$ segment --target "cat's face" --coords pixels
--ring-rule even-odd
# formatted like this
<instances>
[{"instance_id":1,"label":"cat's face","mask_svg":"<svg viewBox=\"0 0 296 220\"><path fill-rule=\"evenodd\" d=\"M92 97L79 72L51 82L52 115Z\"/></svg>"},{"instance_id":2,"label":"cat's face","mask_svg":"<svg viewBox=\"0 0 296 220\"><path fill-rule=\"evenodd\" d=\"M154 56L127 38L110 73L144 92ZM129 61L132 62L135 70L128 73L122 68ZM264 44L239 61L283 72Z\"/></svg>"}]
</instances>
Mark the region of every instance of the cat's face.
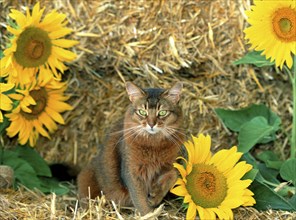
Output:
<instances>
[{"instance_id":1,"label":"cat's face","mask_svg":"<svg viewBox=\"0 0 296 220\"><path fill-rule=\"evenodd\" d=\"M133 84L129 82L126 85L127 90L130 100L132 103L132 109L129 116L131 119L130 121L129 119L130 127L135 128L134 132L138 133L138 135L143 135L152 134L150 135L161 134L168 136L173 135L176 129L180 126L182 119L182 113L178 103L180 96L182 88L182 83L177 83L169 90L149 88L151 89L142 89Z\"/></svg>"}]
</instances>

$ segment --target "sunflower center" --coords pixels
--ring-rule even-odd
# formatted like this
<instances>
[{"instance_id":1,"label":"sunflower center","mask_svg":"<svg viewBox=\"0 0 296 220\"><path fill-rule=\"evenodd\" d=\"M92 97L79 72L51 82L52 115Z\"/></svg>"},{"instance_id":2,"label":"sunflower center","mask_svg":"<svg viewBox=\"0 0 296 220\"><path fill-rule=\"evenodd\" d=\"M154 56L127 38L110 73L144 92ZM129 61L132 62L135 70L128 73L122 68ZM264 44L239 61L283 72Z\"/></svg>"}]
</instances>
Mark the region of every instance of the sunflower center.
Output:
<instances>
[{"instance_id":1,"label":"sunflower center","mask_svg":"<svg viewBox=\"0 0 296 220\"><path fill-rule=\"evenodd\" d=\"M195 164L192 169L191 173L187 177L187 182L186 187L192 198L195 204L205 208L213 208L218 206L222 203L225 198L227 194L227 184L225 176L215 167L213 165L199 164Z\"/></svg>"},{"instance_id":2,"label":"sunflower center","mask_svg":"<svg viewBox=\"0 0 296 220\"><path fill-rule=\"evenodd\" d=\"M43 112L47 105L47 101L48 97L46 90L43 88L42 88L38 90L33 90L29 93L31 97L35 100L36 104L37 105L29 105L31 106L27 107L33 111L30 113L26 113L28 112L21 111L21 114L28 120L32 120L37 119L39 115Z\"/></svg>"},{"instance_id":3,"label":"sunflower center","mask_svg":"<svg viewBox=\"0 0 296 220\"><path fill-rule=\"evenodd\" d=\"M43 43L37 40L31 40L33 41L29 42L27 49L28 55L29 56L33 59L37 59L41 57L44 52L44 47Z\"/></svg>"},{"instance_id":4,"label":"sunflower center","mask_svg":"<svg viewBox=\"0 0 296 220\"><path fill-rule=\"evenodd\" d=\"M41 29L34 27L28 27L21 33L17 41L17 48L15 53L14 56L18 64L19 64L24 67L37 67L46 63L51 53L51 48L52 46L51 41L48 35L48 33Z\"/></svg>"},{"instance_id":5,"label":"sunflower center","mask_svg":"<svg viewBox=\"0 0 296 220\"><path fill-rule=\"evenodd\" d=\"M273 25L273 29L277 37L283 41L288 42L296 41L296 10L291 8L281 8L274 12L272 23Z\"/></svg>"}]
</instances>

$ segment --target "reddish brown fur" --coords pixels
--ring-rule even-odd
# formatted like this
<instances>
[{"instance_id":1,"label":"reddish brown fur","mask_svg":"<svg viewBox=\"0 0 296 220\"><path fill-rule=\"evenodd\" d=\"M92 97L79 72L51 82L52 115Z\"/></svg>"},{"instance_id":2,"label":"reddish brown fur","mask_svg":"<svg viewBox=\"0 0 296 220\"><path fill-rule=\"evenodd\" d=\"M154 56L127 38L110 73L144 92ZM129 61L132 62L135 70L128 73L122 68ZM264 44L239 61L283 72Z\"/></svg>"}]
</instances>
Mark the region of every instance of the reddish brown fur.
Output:
<instances>
[{"instance_id":1,"label":"reddish brown fur","mask_svg":"<svg viewBox=\"0 0 296 220\"><path fill-rule=\"evenodd\" d=\"M90 187L91 199L103 193L107 199L113 200L118 203L124 206L128 206L133 205L143 214L150 212L155 206L159 204L165 195L176 181L177 175L172 165L177 156L184 138L183 132L178 132L174 133L175 141L166 137L161 131L155 134L151 134L145 131L139 134L130 132L126 129L132 128L141 124L144 128L148 122L150 124L156 123L150 121L157 120L152 118L144 120L135 113L135 109L142 104L139 102L147 97L141 89L134 87L136 92L128 90L129 95L132 103L126 112L123 120L116 125L111 132L105 146L100 149L99 153L83 171L78 175L78 186L80 199L89 196L88 188ZM182 114L179 108L174 107L173 98L179 99L172 89L166 97L173 101L164 101L163 105L176 110L176 115L172 114L163 120L157 119L160 129L166 123L177 129L182 125Z\"/></svg>"}]
</instances>

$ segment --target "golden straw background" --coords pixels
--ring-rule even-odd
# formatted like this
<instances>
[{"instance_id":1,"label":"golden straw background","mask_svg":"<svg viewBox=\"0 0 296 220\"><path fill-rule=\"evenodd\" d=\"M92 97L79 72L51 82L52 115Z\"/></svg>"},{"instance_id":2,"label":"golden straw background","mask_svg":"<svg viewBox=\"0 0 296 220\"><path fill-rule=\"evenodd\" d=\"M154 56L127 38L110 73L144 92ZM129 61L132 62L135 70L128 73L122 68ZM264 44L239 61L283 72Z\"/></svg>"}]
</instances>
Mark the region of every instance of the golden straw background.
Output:
<instances>
[{"instance_id":1,"label":"golden straw background","mask_svg":"<svg viewBox=\"0 0 296 220\"><path fill-rule=\"evenodd\" d=\"M264 103L281 117L283 128L278 134L278 140L255 149L259 151L268 148L278 153L284 158L289 152L286 133L290 133L292 120L291 87L287 75L276 73L270 68L257 68L247 65L235 66L231 63L240 58L248 51L243 33L246 23L244 11L250 7L251 0L174 0L170 1L136 0L119 1L113 0L50 0L41 2L41 7L46 6L45 14L53 9L66 14L69 21L68 25L74 32L67 38L77 40L81 43L72 49L79 57L68 65L69 69L64 75L64 80L68 80L69 84L68 94L72 96L69 102L76 109L63 115L66 122L66 126L61 126L51 139L39 138L36 148L49 163L60 162L74 165L81 167L87 164L89 160L96 152L97 146L103 143L108 130L123 114L129 102L124 87L124 81L132 81L143 87L160 87L169 88L177 79L185 83L181 102L185 118L184 123L187 135L202 133L211 135L213 151L224 148L229 148L237 144L237 135L227 130L218 119L213 110L217 108L227 108L236 109L247 106L252 103ZM0 219L141 219L135 210L116 206L103 198L89 202L89 211L76 206L76 187L71 184L71 192L66 196L44 195L38 192L22 189L18 191L0 190ZM13 8L24 11L25 6L32 7L37 1L23 0L0 0L1 15L0 19L1 49L5 50L8 39L6 28L9 10ZM296 219L296 213L270 210L261 213L253 208L239 208L234 211L236 219ZM181 202L168 197L163 205L150 216L160 219L183 219L186 213L181 209ZM17 142L3 137L3 141L6 147L11 147Z\"/></svg>"}]
</instances>

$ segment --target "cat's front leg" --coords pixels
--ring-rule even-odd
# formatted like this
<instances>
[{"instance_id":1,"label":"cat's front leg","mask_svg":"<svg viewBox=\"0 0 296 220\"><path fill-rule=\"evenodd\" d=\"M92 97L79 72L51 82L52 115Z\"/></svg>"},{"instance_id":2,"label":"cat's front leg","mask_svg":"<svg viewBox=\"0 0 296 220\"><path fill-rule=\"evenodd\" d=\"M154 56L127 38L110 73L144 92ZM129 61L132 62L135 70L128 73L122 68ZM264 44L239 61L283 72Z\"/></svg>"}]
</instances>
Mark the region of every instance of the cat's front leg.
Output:
<instances>
[{"instance_id":1,"label":"cat's front leg","mask_svg":"<svg viewBox=\"0 0 296 220\"><path fill-rule=\"evenodd\" d=\"M141 214L141 215L145 215L150 212L153 211L153 207L151 207L148 203L147 197L148 193L147 187L147 183L139 174L138 170L135 165L131 166L130 164L124 164L127 166L123 166L123 170L122 175L124 183L128 189L130 197L134 206Z\"/></svg>"},{"instance_id":2,"label":"cat's front leg","mask_svg":"<svg viewBox=\"0 0 296 220\"><path fill-rule=\"evenodd\" d=\"M134 177L130 177L126 184L127 184L128 189L130 194L130 197L135 207L141 214L142 215L144 215L152 211L153 211L153 207L152 207L148 204L147 195L147 187L146 187L144 182L137 178L138 177L132 176Z\"/></svg>"},{"instance_id":3,"label":"cat's front leg","mask_svg":"<svg viewBox=\"0 0 296 220\"><path fill-rule=\"evenodd\" d=\"M148 195L148 203L151 207L155 207L159 205L168 192L173 186L175 183L177 179L177 174L175 170L173 169L159 175L155 178L151 184Z\"/></svg>"}]
</instances>

